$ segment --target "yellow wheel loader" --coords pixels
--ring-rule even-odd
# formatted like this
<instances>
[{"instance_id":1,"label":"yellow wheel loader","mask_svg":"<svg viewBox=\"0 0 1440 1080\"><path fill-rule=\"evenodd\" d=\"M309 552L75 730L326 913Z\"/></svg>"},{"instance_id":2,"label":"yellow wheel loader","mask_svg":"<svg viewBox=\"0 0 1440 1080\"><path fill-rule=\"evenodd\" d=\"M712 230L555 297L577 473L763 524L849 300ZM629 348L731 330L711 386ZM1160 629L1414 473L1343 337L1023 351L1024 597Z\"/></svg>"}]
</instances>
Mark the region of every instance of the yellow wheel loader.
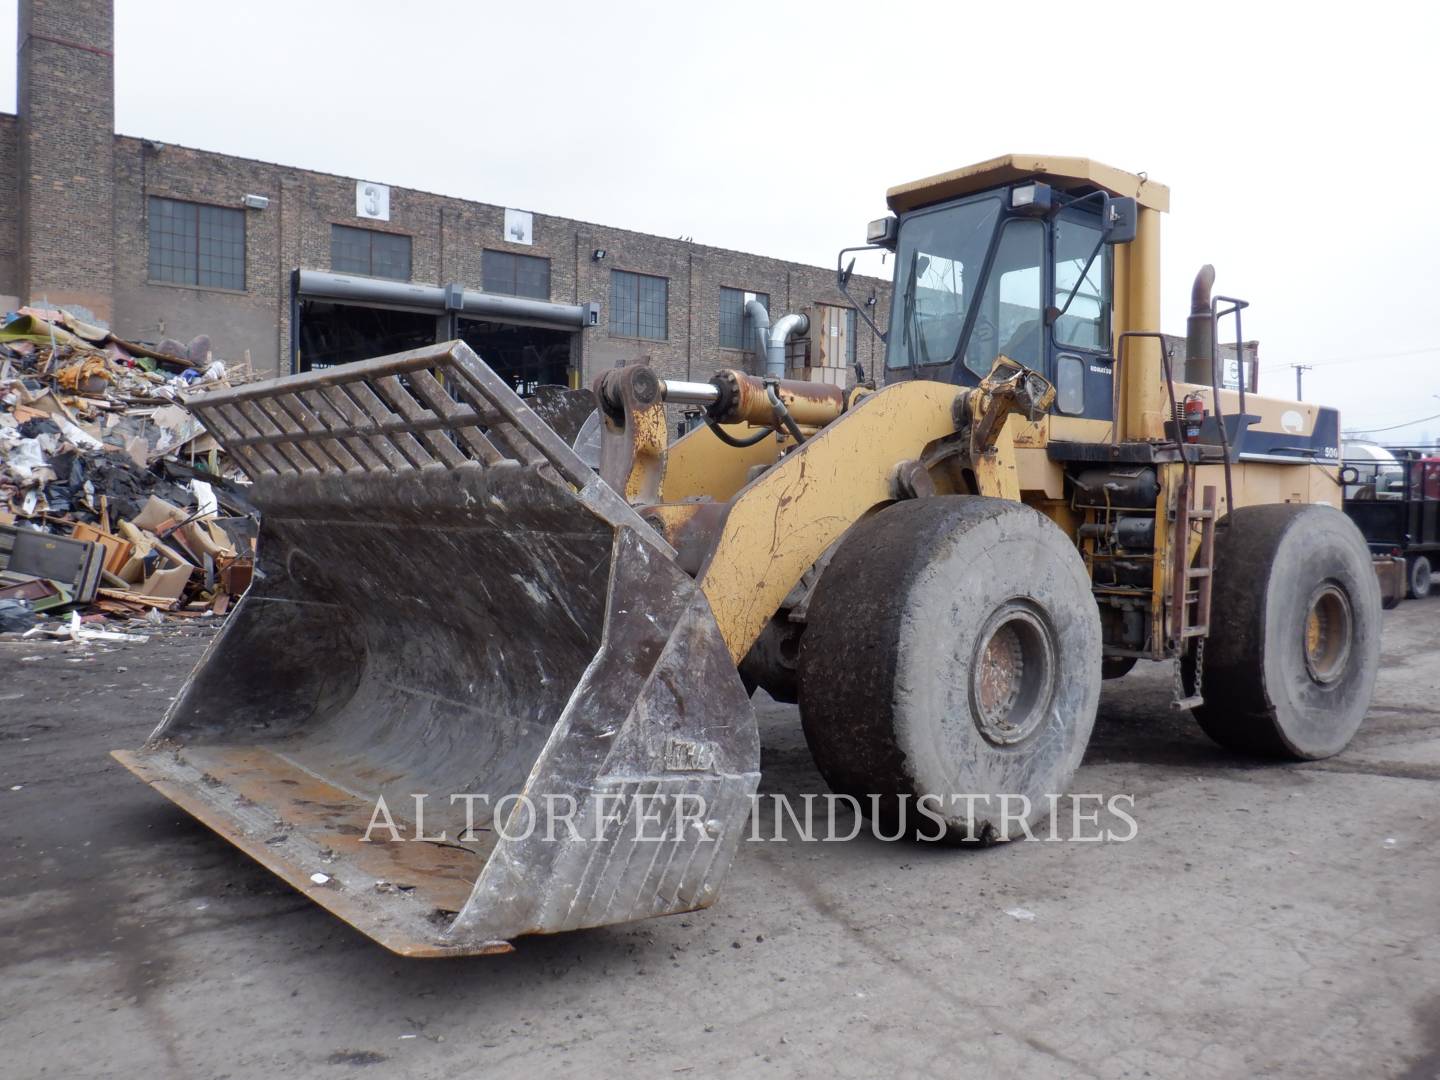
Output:
<instances>
[{"instance_id":1,"label":"yellow wheel loader","mask_svg":"<svg viewBox=\"0 0 1440 1080\"><path fill-rule=\"evenodd\" d=\"M595 381L599 454L587 460L460 342L202 395L188 405L249 475L262 515L255 580L144 749L115 755L138 775L286 880L387 947L410 956L506 951L514 938L696 909L712 903L744 831L761 759L751 689L795 702L821 774L878 819L903 821L907 803L926 802L947 838L983 842L1000 834L1001 796L1029 798L1037 816L1069 784L1093 727L1101 681L1145 659L1174 665L1176 702L1227 748L1278 758L1318 758L1342 750L1367 712L1377 668L1381 599L1365 541L1338 507L1336 411L1261 397L1222 371L1221 327L1239 328L1244 301L1214 295L1210 268L1197 276L1183 357L1159 335L1159 218L1169 205L1165 186L1085 159L1012 155L893 189L869 242L893 253L895 283L882 387L785 379L786 348L808 332L804 313L775 320L756 306L756 371L723 370L707 383L665 381L644 365L607 371ZM666 408L700 409L704 424L671 441Z\"/></svg>"}]
</instances>

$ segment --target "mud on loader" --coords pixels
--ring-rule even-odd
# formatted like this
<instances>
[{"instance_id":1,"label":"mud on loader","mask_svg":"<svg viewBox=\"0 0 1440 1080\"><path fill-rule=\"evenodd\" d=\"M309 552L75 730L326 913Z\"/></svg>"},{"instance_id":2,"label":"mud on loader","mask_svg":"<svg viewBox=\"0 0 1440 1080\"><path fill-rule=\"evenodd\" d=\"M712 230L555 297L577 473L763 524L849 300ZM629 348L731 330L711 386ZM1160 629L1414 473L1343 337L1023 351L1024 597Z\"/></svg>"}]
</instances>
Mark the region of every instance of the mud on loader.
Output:
<instances>
[{"instance_id":1,"label":"mud on loader","mask_svg":"<svg viewBox=\"0 0 1440 1080\"><path fill-rule=\"evenodd\" d=\"M1166 187L1084 159L1008 156L890 190L891 216L871 225L871 243L894 253L896 276L882 389L783 379L786 340L805 331L805 317L756 315L763 374L723 370L706 384L664 381L643 365L606 371L596 382L601 431L598 473L461 342L202 395L189 406L249 474L262 517L256 578L144 749L115 755L142 778L289 882L390 949L413 956L506 951L517 936L615 923L710 905L737 847L760 775L753 686L798 704L805 733L825 781L887 817L924 795L955 839L993 838L1001 793L1032 800L1066 790L1092 732L1101 682L1143 659L1175 665L1175 701L1227 748L1277 758L1319 758L1342 750L1367 712L1377 667L1381 599L1365 542L1338 506L1336 412L1224 387L1216 336L1245 303L1213 294L1209 267L1195 281L1185 357L1170 357L1159 334L1159 228ZM401 820L424 793L424 840L365 839L380 797ZM578 807L571 830L521 829L520 817L556 803ZM682 403L703 409L705 424L671 442L664 409Z\"/></svg>"}]
</instances>

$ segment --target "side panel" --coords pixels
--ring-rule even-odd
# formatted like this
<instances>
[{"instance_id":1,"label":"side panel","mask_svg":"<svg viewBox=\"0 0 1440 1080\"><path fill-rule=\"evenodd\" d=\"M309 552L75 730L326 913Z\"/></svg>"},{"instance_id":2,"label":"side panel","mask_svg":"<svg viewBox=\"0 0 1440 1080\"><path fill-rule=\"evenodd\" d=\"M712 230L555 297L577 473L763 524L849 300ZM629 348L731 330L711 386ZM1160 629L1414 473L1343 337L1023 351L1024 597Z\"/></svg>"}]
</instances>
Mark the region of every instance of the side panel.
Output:
<instances>
[{"instance_id":1,"label":"side panel","mask_svg":"<svg viewBox=\"0 0 1440 1080\"><path fill-rule=\"evenodd\" d=\"M698 578L733 658L738 664L796 582L850 525L876 506L895 499L894 468L902 461L919 458L928 444L955 431L954 405L965 389L928 381L898 383L870 396L748 486L732 505L719 541Z\"/></svg>"},{"instance_id":2,"label":"side panel","mask_svg":"<svg viewBox=\"0 0 1440 1080\"><path fill-rule=\"evenodd\" d=\"M750 470L757 465L770 465L778 458L781 444L774 438L764 439L752 447L738 448L725 445L706 424L700 424L669 446L661 495L664 501L674 503L707 496L717 501L729 501L748 481ZM738 439L750 438L757 429L744 424L723 425L727 433Z\"/></svg>"},{"instance_id":3,"label":"side panel","mask_svg":"<svg viewBox=\"0 0 1440 1080\"><path fill-rule=\"evenodd\" d=\"M1316 503L1340 508L1342 491L1337 468L1306 464L1292 465L1278 463L1242 461L1231 467L1236 506L1281 503ZM1228 511L1225 501L1224 474L1222 465L1201 466L1197 471L1199 486L1214 485L1218 489L1220 515Z\"/></svg>"}]
</instances>

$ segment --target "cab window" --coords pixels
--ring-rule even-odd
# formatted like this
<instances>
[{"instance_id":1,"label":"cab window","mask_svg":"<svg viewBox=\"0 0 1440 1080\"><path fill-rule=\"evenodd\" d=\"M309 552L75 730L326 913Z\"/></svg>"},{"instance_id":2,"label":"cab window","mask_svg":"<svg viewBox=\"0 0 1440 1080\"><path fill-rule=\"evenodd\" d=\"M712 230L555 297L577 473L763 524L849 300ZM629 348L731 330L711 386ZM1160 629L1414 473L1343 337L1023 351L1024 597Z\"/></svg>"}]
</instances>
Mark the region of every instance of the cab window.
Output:
<instances>
[{"instance_id":1,"label":"cab window","mask_svg":"<svg viewBox=\"0 0 1440 1080\"><path fill-rule=\"evenodd\" d=\"M897 264L900 269L887 349L887 368L949 364L955 357L976 282L1000 214L1000 199L989 197L917 213L901 224Z\"/></svg>"},{"instance_id":2,"label":"cab window","mask_svg":"<svg viewBox=\"0 0 1440 1080\"><path fill-rule=\"evenodd\" d=\"M1055 306L1062 309L1069 299L1069 307L1054 324L1054 338L1057 345L1106 352L1110 350L1109 327L1109 311L1111 299L1111 247L1103 244L1086 270L1086 264L1100 242L1102 233L1097 216L1082 210L1065 210L1058 215L1054 228L1055 275Z\"/></svg>"},{"instance_id":3,"label":"cab window","mask_svg":"<svg viewBox=\"0 0 1440 1080\"><path fill-rule=\"evenodd\" d=\"M965 353L965 366L982 378L989 374L997 358L1002 355L1031 368L1040 368L1042 364L1043 326L1043 269L1045 257L1045 227L1040 221L1029 219L1011 219L1003 228L988 283L975 318Z\"/></svg>"}]
</instances>

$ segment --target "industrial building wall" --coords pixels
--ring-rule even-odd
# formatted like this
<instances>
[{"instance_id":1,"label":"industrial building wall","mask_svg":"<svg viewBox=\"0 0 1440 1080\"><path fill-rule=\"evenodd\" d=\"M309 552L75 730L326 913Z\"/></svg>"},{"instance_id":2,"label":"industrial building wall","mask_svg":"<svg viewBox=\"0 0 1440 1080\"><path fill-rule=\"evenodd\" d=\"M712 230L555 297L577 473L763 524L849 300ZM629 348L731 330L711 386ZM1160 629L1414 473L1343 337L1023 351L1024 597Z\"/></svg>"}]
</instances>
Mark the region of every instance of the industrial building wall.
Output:
<instances>
[{"instance_id":1,"label":"industrial building wall","mask_svg":"<svg viewBox=\"0 0 1440 1080\"><path fill-rule=\"evenodd\" d=\"M0 313L18 305L20 288L19 251L19 186L18 122L16 116L0 113Z\"/></svg>"},{"instance_id":2,"label":"industrial building wall","mask_svg":"<svg viewBox=\"0 0 1440 1080\"><path fill-rule=\"evenodd\" d=\"M41 301L83 309L132 340L210 336L215 355L235 362L248 355L256 375L281 374L291 368L291 271L336 269L332 259L332 228L337 225L391 236L409 239L409 281L484 290L486 251L543 258L548 264L550 301L599 305L600 324L581 333L582 381L615 364L647 360L668 376L704 378L718 366L747 366L747 354L719 345L721 288L768 294L773 316L819 303L848 306L828 270L534 212L524 244L507 231L507 208L395 187L388 188L388 216L361 215L357 179L114 134L113 3L109 0L19 0L17 117L0 115L0 300L5 308ZM618 271L664 278L667 294L664 331L620 320L612 309L612 278ZM875 316L883 321L888 304L887 283L856 279L852 288L859 299L876 294ZM858 357L870 367L880 353L870 334L857 333ZM836 222L835 247L856 239L861 222ZM236 249L235 234L243 231L243 271L224 251Z\"/></svg>"},{"instance_id":3,"label":"industrial building wall","mask_svg":"<svg viewBox=\"0 0 1440 1080\"><path fill-rule=\"evenodd\" d=\"M82 308L101 320L113 319L113 259L109 243L113 222L113 6L110 0L20 0L17 42L18 203L23 224L19 238L19 292L29 298Z\"/></svg>"},{"instance_id":4,"label":"industrial building wall","mask_svg":"<svg viewBox=\"0 0 1440 1080\"><path fill-rule=\"evenodd\" d=\"M726 287L769 294L774 315L816 303L849 306L834 284L834 271L536 213L529 246L509 242L504 235L504 207L390 187L388 222L356 217L356 179L120 136L115 144L115 320L118 333L144 339L210 334L217 355L238 360L248 349L255 372L268 375L289 369L290 273L294 268L331 269L331 227L341 225L410 238L412 281L434 284L457 282L471 289L484 289L483 260L486 249L549 259L551 301L600 304L600 325L585 332L583 379L614 364L648 360L667 376L704 378L718 366L744 366L745 354L719 347L720 289ZM150 197L237 208L246 194L266 197L267 208L245 210L245 288L228 290L151 282L148 263ZM618 270L662 277L668 282L667 334L663 340L621 336L612 328L611 273ZM888 310L888 282L856 278L850 289L860 301L875 292L877 320ZM880 347L862 327L857 337L859 358L868 366L880 356ZM836 249L850 236L837 231Z\"/></svg>"},{"instance_id":5,"label":"industrial building wall","mask_svg":"<svg viewBox=\"0 0 1440 1080\"><path fill-rule=\"evenodd\" d=\"M115 329L122 338L155 341L167 336L184 341L202 332L210 336L217 354L235 362L248 350L256 373L276 373L281 355L280 319L288 313L288 274L282 240L283 210L276 199L265 211L245 211L245 289L232 290L151 282L149 272L149 196L239 209L244 193L269 192L275 186L273 166L125 137L115 139Z\"/></svg>"}]
</instances>

